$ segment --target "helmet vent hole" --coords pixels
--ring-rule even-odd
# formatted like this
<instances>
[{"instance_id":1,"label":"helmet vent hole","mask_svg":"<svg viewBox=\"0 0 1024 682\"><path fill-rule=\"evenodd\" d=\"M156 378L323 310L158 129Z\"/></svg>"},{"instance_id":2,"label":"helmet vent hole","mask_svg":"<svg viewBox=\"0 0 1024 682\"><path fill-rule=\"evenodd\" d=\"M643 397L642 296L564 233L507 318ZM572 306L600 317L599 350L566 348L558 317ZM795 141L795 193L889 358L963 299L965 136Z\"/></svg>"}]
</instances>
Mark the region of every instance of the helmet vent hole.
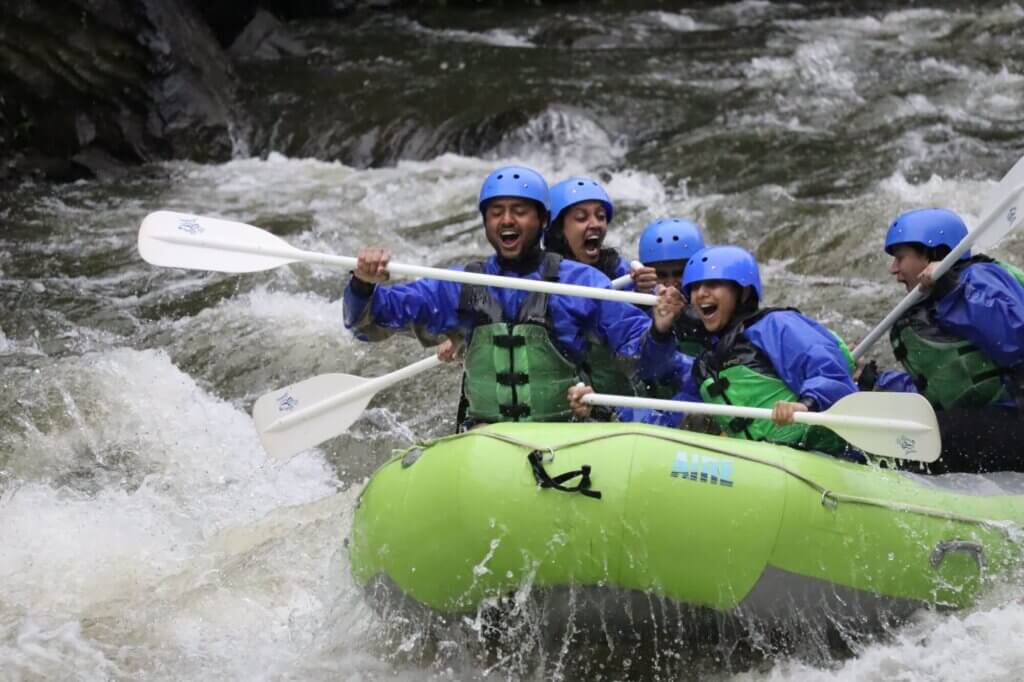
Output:
<instances>
[{"instance_id":1,"label":"helmet vent hole","mask_svg":"<svg viewBox=\"0 0 1024 682\"><path fill-rule=\"evenodd\" d=\"M520 175L518 174L514 174L513 177L515 179L519 179L520 177Z\"/></svg>"},{"instance_id":2,"label":"helmet vent hole","mask_svg":"<svg viewBox=\"0 0 1024 682\"><path fill-rule=\"evenodd\" d=\"M679 239L678 235L673 235L672 239L674 240L672 241L678 241Z\"/></svg>"},{"instance_id":3,"label":"helmet vent hole","mask_svg":"<svg viewBox=\"0 0 1024 682\"><path fill-rule=\"evenodd\" d=\"M663 239L662 237L658 237L656 241L660 244L663 243Z\"/></svg>"}]
</instances>

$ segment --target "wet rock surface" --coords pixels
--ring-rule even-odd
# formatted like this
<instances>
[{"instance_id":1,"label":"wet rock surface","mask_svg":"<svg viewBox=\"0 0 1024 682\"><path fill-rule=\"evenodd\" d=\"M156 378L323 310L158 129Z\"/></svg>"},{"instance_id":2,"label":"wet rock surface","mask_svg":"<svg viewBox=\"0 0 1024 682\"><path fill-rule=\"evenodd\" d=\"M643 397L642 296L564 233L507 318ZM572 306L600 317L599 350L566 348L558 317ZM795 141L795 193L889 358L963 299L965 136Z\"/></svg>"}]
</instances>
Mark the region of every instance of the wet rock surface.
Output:
<instances>
[{"instance_id":1,"label":"wet rock surface","mask_svg":"<svg viewBox=\"0 0 1024 682\"><path fill-rule=\"evenodd\" d=\"M114 172L123 165L164 158L190 158L205 162L229 158L238 144L246 122L234 108L235 77L232 66L203 17L187 3L170 0L69 0L57 3L11 0L0 7L0 176L39 176L60 180Z\"/></svg>"}]
</instances>

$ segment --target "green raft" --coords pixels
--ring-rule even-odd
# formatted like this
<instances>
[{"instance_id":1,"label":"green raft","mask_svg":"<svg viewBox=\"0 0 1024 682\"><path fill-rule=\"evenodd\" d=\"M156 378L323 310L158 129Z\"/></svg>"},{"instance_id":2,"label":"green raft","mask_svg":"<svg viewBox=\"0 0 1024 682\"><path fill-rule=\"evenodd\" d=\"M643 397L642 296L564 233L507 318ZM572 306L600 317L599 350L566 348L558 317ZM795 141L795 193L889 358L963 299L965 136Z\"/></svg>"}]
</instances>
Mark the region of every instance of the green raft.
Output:
<instances>
[{"instance_id":1,"label":"green raft","mask_svg":"<svg viewBox=\"0 0 1024 682\"><path fill-rule=\"evenodd\" d=\"M635 424L501 424L438 440L397 454L372 476L358 503L348 544L353 579L371 594L390 594L442 614L466 613L521 590L583 589L615 599L645 599L763 620L810 611L853 619L905 614L921 606L964 607L976 598L987 576L1005 575L1019 565L1022 550L1016 532L1024 516L1024 476L1007 473L1001 481L970 475L928 477L774 445ZM539 483L562 476L562 490ZM570 490L589 482L588 494Z\"/></svg>"}]
</instances>

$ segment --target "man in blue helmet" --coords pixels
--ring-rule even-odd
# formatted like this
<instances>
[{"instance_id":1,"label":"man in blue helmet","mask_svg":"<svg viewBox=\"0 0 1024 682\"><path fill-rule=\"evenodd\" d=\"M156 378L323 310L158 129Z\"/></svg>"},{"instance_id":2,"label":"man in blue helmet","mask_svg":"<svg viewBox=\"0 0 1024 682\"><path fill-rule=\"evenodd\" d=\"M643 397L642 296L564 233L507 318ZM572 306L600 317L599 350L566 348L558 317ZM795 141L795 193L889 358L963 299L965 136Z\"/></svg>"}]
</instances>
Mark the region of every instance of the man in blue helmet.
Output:
<instances>
[{"instance_id":1,"label":"man in blue helmet","mask_svg":"<svg viewBox=\"0 0 1024 682\"><path fill-rule=\"evenodd\" d=\"M696 252L690 259L683 275L683 291L697 308L709 341L697 358L671 351L678 342L673 329L676 319L686 306L682 293L668 288L655 307L653 341L669 345L669 351L649 357L671 358L677 391L675 399L773 409L773 421L715 417L724 433L733 437L773 442L840 454L846 445L830 431L793 422L795 412L826 410L841 398L857 390L850 375L848 360L837 337L828 329L793 309L759 308L763 293L757 262L746 250L733 246L710 246ZM677 427L683 419L679 413L633 414L644 421ZM586 406L580 400L590 387L572 387L569 396L574 413L585 414Z\"/></svg>"},{"instance_id":2,"label":"man in blue helmet","mask_svg":"<svg viewBox=\"0 0 1024 682\"><path fill-rule=\"evenodd\" d=\"M559 421L571 418L566 396L567 387L578 381L589 335L595 335L618 356L635 361L649 338L650 318L640 309L627 304L433 280L420 280L388 287L376 286L387 279L388 253L374 248L362 250L344 296L344 324L363 340L379 340L399 331L412 331L427 344L443 336L464 335L468 341L463 384L466 402L466 424L512 421ZM610 280L595 269L541 250L539 242L549 214L549 190L543 178L534 170L519 166L499 167L486 178L480 191L479 205L487 238L496 254L464 267L468 271L607 288Z\"/></svg>"},{"instance_id":3,"label":"man in blue helmet","mask_svg":"<svg viewBox=\"0 0 1024 682\"><path fill-rule=\"evenodd\" d=\"M690 219L660 218L650 223L644 228L639 241L639 259L645 266L653 269L659 285L682 291L682 281L686 266L692 255L705 247L700 227ZM707 336L696 307L689 304L676 319L673 328L679 352L696 357L702 350ZM647 393L653 397L665 399L671 398L675 391L675 382L671 373L667 376L659 377L647 383Z\"/></svg>"},{"instance_id":4,"label":"man in blue helmet","mask_svg":"<svg viewBox=\"0 0 1024 682\"><path fill-rule=\"evenodd\" d=\"M862 370L858 381L861 389L922 392L936 408L944 447L940 460L930 467L932 472L1020 469L1024 461L1018 449L1024 440L1024 272L1010 265L968 252L937 281L932 276L939 263L969 232L958 214L939 207L904 212L893 221L886 235L885 251L894 258L888 271L909 291L920 283L929 295L899 318L889 332L894 354L906 371L878 371L873 362Z\"/></svg>"}]
</instances>

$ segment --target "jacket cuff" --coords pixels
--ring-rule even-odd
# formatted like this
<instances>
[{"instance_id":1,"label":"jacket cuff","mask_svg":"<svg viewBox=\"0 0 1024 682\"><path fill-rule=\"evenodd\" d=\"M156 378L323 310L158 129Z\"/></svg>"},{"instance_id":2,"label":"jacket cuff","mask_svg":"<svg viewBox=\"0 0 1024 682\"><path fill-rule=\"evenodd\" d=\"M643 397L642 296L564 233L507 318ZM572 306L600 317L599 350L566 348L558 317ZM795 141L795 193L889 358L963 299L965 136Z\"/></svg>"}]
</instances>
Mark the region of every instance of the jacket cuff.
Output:
<instances>
[{"instance_id":1,"label":"jacket cuff","mask_svg":"<svg viewBox=\"0 0 1024 682\"><path fill-rule=\"evenodd\" d=\"M953 291L960 284L958 273L954 272L947 272L935 282L931 293L935 300L940 300Z\"/></svg>"},{"instance_id":2,"label":"jacket cuff","mask_svg":"<svg viewBox=\"0 0 1024 682\"><path fill-rule=\"evenodd\" d=\"M804 396L799 398L797 402L806 406L810 412L819 412L819 405L816 399L812 397L808 396Z\"/></svg>"},{"instance_id":3,"label":"jacket cuff","mask_svg":"<svg viewBox=\"0 0 1024 682\"><path fill-rule=\"evenodd\" d=\"M664 344L674 340L674 330L672 329L666 332L659 331L652 321L650 328L650 336L653 341L660 344Z\"/></svg>"},{"instance_id":4,"label":"jacket cuff","mask_svg":"<svg viewBox=\"0 0 1024 682\"><path fill-rule=\"evenodd\" d=\"M355 295L365 299L371 298L376 285L372 283L368 283L352 275L349 282L349 286L351 290Z\"/></svg>"}]
</instances>

